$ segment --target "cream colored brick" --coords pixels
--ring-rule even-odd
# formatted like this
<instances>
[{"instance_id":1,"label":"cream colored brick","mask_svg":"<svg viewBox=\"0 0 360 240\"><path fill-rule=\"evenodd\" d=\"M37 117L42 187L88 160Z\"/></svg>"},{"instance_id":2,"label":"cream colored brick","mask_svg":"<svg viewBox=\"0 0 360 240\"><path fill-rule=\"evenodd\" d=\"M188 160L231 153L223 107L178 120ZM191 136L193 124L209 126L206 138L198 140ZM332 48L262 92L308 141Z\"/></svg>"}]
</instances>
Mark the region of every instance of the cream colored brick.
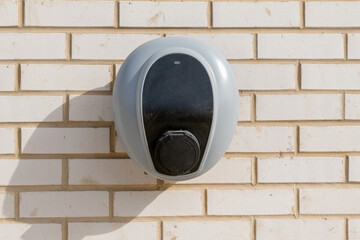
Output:
<instances>
[{"instance_id":1,"label":"cream colored brick","mask_svg":"<svg viewBox=\"0 0 360 240\"><path fill-rule=\"evenodd\" d=\"M300 128L300 151L309 152L325 152L360 151L360 145L358 144L360 140L360 127L356 126L337 126L315 127L309 127L305 126Z\"/></svg>"},{"instance_id":2,"label":"cream colored brick","mask_svg":"<svg viewBox=\"0 0 360 240\"><path fill-rule=\"evenodd\" d=\"M225 58L230 59L253 59L253 36L250 34L187 34L185 35L180 35L187 37L197 39L206 43L210 45L219 51Z\"/></svg>"},{"instance_id":3,"label":"cream colored brick","mask_svg":"<svg viewBox=\"0 0 360 240\"><path fill-rule=\"evenodd\" d=\"M238 117L238 121L251 121L251 96L240 96L239 99L239 108Z\"/></svg>"},{"instance_id":4,"label":"cream colored brick","mask_svg":"<svg viewBox=\"0 0 360 240\"><path fill-rule=\"evenodd\" d=\"M110 222L95 223L91 222L82 223L69 223L68 228L68 240L81 240L79 239L87 240L116 240L123 239L134 240L136 239L157 240L157 222L130 222L128 223Z\"/></svg>"},{"instance_id":5,"label":"cream colored brick","mask_svg":"<svg viewBox=\"0 0 360 240\"><path fill-rule=\"evenodd\" d=\"M106 191L61 191L57 192L20 192L20 217L104 217L109 215L109 193Z\"/></svg>"},{"instance_id":6,"label":"cream colored brick","mask_svg":"<svg viewBox=\"0 0 360 240\"><path fill-rule=\"evenodd\" d=\"M9 192L10 193L0 193L0 207L1 205L0 212L0 218L13 218L14 216L14 204L15 206L14 199L14 194ZM1 235L1 230L0 232L0 237ZM1 227L1 223L0 225Z\"/></svg>"},{"instance_id":7,"label":"cream colored brick","mask_svg":"<svg viewBox=\"0 0 360 240\"><path fill-rule=\"evenodd\" d=\"M292 127L237 127L232 141L227 151L234 152L290 152L294 151L294 132Z\"/></svg>"},{"instance_id":8,"label":"cream colored brick","mask_svg":"<svg viewBox=\"0 0 360 240\"><path fill-rule=\"evenodd\" d=\"M207 27L207 2L157 2L135 1L120 1L120 19L119 25L122 27Z\"/></svg>"},{"instance_id":9,"label":"cream colored brick","mask_svg":"<svg viewBox=\"0 0 360 240\"><path fill-rule=\"evenodd\" d=\"M343 220L332 220L314 219L304 220L282 219L258 219L256 222L256 240L286 240L290 239L295 240L305 240L309 239L328 240L339 240L343 239L342 235L343 231Z\"/></svg>"},{"instance_id":10,"label":"cream colored brick","mask_svg":"<svg viewBox=\"0 0 360 240\"><path fill-rule=\"evenodd\" d=\"M359 203L360 195L360 189L300 189L300 213L303 214L360 214L360 207Z\"/></svg>"},{"instance_id":11,"label":"cream colored brick","mask_svg":"<svg viewBox=\"0 0 360 240\"><path fill-rule=\"evenodd\" d=\"M211 215L274 215L293 214L294 193L292 189L263 189L261 190L208 190L207 198L208 214Z\"/></svg>"},{"instance_id":12,"label":"cream colored brick","mask_svg":"<svg viewBox=\"0 0 360 240\"><path fill-rule=\"evenodd\" d=\"M250 221L207 221L199 222L191 221L183 222L185 221L177 222L163 222L163 240L187 240L191 239L202 240L217 240L221 239L225 240L250 240Z\"/></svg>"},{"instance_id":13,"label":"cream colored brick","mask_svg":"<svg viewBox=\"0 0 360 240\"><path fill-rule=\"evenodd\" d=\"M22 152L25 153L105 153L109 152L109 128L22 128L21 140Z\"/></svg>"},{"instance_id":14,"label":"cream colored brick","mask_svg":"<svg viewBox=\"0 0 360 240\"><path fill-rule=\"evenodd\" d=\"M69 184L84 185L109 185L113 184L119 185L142 184L156 184L156 179L144 173L144 171L137 166L131 159L70 159L69 162Z\"/></svg>"},{"instance_id":15,"label":"cream colored brick","mask_svg":"<svg viewBox=\"0 0 360 240\"><path fill-rule=\"evenodd\" d=\"M360 59L360 34L348 34L348 58L351 59ZM359 76L356 77L359 78Z\"/></svg>"},{"instance_id":16,"label":"cream colored brick","mask_svg":"<svg viewBox=\"0 0 360 240\"><path fill-rule=\"evenodd\" d=\"M359 240L360 238L360 219L349 219L348 222L348 239L351 240Z\"/></svg>"},{"instance_id":17,"label":"cream colored brick","mask_svg":"<svg viewBox=\"0 0 360 240\"><path fill-rule=\"evenodd\" d=\"M360 65L358 64L302 64L302 89L326 89L335 90L346 89L353 90L360 89L360 75L358 74Z\"/></svg>"},{"instance_id":18,"label":"cream colored brick","mask_svg":"<svg viewBox=\"0 0 360 240\"><path fill-rule=\"evenodd\" d=\"M360 95L354 94L346 94L345 97L345 118L354 120L355 119L360 119L360 108L359 110L360 102Z\"/></svg>"},{"instance_id":19,"label":"cream colored brick","mask_svg":"<svg viewBox=\"0 0 360 240\"><path fill-rule=\"evenodd\" d=\"M235 158L227 159L223 158L210 170L204 174L196 178L185 181L180 181L176 183L181 184L197 184L204 183L202 184L213 183L251 183L251 158Z\"/></svg>"},{"instance_id":20,"label":"cream colored brick","mask_svg":"<svg viewBox=\"0 0 360 240\"><path fill-rule=\"evenodd\" d=\"M213 2L213 23L214 27L298 27L300 22L299 7L299 2L247 2Z\"/></svg>"},{"instance_id":21,"label":"cream colored brick","mask_svg":"<svg viewBox=\"0 0 360 240\"><path fill-rule=\"evenodd\" d=\"M295 89L295 65L291 64L231 64L231 66L238 83L238 88L241 90L278 90Z\"/></svg>"},{"instance_id":22,"label":"cream colored brick","mask_svg":"<svg viewBox=\"0 0 360 240\"><path fill-rule=\"evenodd\" d=\"M0 91L13 91L14 89L15 72L15 68L14 65L0 65ZM1 17L1 13L0 15Z\"/></svg>"},{"instance_id":23,"label":"cream colored brick","mask_svg":"<svg viewBox=\"0 0 360 240\"><path fill-rule=\"evenodd\" d=\"M262 59L340 59L344 58L344 43L342 34L258 34L258 57Z\"/></svg>"},{"instance_id":24,"label":"cream colored brick","mask_svg":"<svg viewBox=\"0 0 360 240\"><path fill-rule=\"evenodd\" d=\"M166 191L124 191L115 193L114 202L114 215L117 216L192 216L201 215L202 210L201 207L201 192L197 190L170 190Z\"/></svg>"},{"instance_id":25,"label":"cream colored brick","mask_svg":"<svg viewBox=\"0 0 360 240\"><path fill-rule=\"evenodd\" d=\"M0 33L0 59L66 59L66 48L65 50L66 34L64 33Z\"/></svg>"},{"instance_id":26,"label":"cream colored brick","mask_svg":"<svg viewBox=\"0 0 360 240\"><path fill-rule=\"evenodd\" d=\"M344 158L328 157L298 157L294 158L290 157L285 157L282 158L258 159L258 182L265 183L277 183L300 182L342 182L344 178L343 174L344 164Z\"/></svg>"},{"instance_id":27,"label":"cream colored brick","mask_svg":"<svg viewBox=\"0 0 360 240\"><path fill-rule=\"evenodd\" d=\"M53 224L55 223L47 224L49 223L41 224L11 223L0 224L0 239L13 240L27 239L30 240L34 239L39 240L62 240L61 224Z\"/></svg>"},{"instance_id":28,"label":"cream colored brick","mask_svg":"<svg viewBox=\"0 0 360 240\"><path fill-rule=\"evenodd\" d=\"M331 2L306 2L305 9L305 25L309 27L360 27L360 18L358 13L360 12L360 1L343 1L345 2L337 1Z\"/></svg>"},{"instance_id":29,"label":"cream colored brick","mask_svg":"<svg viewBox=\"0 0 360 240\"><path fill-rule=\"evenodd\" d=\"M111 59L125 59L135 48L148 41L155 39L159 37L159 35L141 34L72 34L72 59L102 59L106 60Z\"/></svg>"},{"instance_id":30,"label":"cream colored brick","mask_svg":"<svg viewBox=\"0 0 360 240\"><path fill-rule=\"evenodd\" d=\"M360 157L356 156L350 156L349 159L349 181L358 182L360 182Z\"/></svg>"},{"instance_id":31,"label":"cream colored brick","mask_svg":"<svg viewBox=\"0 0 360 240\"><path fill-rule=\"evenodd\" d=\"M25 25L30 26L53 26L58 27L62 26L69 27L110 27L114 26L114 1L47 1L25 0Z\"/></svg>"},{"instance_id":32,"label":"cream colored brick","mask_svg":"<svg viewBox=\"0 0 360 240\"><path fill-rule=\"evenodd\" d=\"M0 26L16 26L18 23L18 11L17 0L2 0L0 3Z\"/></svg>"},{"instance_id":33,"label":"cream colored brick","mask_svg":"<svg viewBox=\"0 0 360 240\"><path fill-rule=\"evenodd\" d=\"M342 117L342 94L304 94L300 95L296 94L297 95L256 95L256 119L261 121L262 120L340 120Z\"/></svg>"},{"instance_id":34,"label":"cream colored brick","mask_svg":"<svg viewBox=\"0 0 360 240\"><path fill-rule=\"evenodd\" d=\"M69 117L70 121L113 121L112 102L112 95L72 95L70 98L69 112L70 110Z\"/></svg>"},{"instance_id":35,"label":"cream colored brick","mask_svg":"<svg viewBox=\"0 0 360 240\"><path fill-rule=\"evenodd\" d=\"M63 100L62 96L0 96L0 122L45 122L62 121L62 110Z\"/></svg>"},{"instance_id":36,"label":"cream colored brick","mask_svg":"<svg viewBox=\"0 0 360 240\"><path fill-rule=\"evenodd\" d=\"M21 86L22 90L84 90L99 91L110 90L111 75L110 72L110 66L106 65L86 65L42 64L23 64L21 67Z\"/></svg>"},{"instance_id":37,"label":"cream colored brick","mask_svg":"<svg viewBox=\"0 0 360 240\"><path fill-rule=\"evenodd\" d=\"M15 147L14 140L15 142L15 135L14 129L6 128L0 128L0 154L9 154L14 153Z\"/></svg>"},{"instance_id":38,"label":"cream colored brick","mask_svg":"<svg viewBox=\"0 0 360 240\"><path fill-rule=\"evenodd\" d=\"M14 159L0 159L0 185L6 186L7 185L61 185L62 175L62 163L60 159L20 159L22 160Z\"/></svg>"}]
</instances>

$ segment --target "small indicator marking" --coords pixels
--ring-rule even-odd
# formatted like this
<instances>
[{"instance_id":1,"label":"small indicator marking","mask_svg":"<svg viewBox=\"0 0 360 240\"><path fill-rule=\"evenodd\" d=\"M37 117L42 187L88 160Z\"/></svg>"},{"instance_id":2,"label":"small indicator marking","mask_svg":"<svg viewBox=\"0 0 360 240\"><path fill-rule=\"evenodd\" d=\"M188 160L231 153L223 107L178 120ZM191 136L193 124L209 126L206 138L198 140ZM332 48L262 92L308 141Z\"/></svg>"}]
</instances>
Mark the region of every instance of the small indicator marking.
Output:
<instances>
[{"instance_id":1,"label":"small indicator marking","mask_svg":"<svg viewBox=\"0 0 360 240\"><path fill-rule=\"evenodd\" d=\"M174 64L180 64L180 61L174 61Z\"/></svg>"}]
</instances>

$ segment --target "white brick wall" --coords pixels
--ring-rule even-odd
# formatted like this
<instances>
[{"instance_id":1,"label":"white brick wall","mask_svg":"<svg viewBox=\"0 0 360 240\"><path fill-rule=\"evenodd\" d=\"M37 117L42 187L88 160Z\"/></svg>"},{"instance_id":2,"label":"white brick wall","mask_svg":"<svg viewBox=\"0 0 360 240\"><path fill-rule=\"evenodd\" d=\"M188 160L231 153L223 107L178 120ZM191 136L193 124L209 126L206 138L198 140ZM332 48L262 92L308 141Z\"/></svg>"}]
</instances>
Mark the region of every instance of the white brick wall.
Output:
<instances>
[{"instance_id":1,"label":"white brick wall","mask_svg":"<svg viewBox=\"0 0 360 240\"><path fill-rule=\"evenodd\" d=\"M105 240L120 239L179 240L199 239L244 240L360 240L360 187L360 69L360 0L343 1L337 0L306 1L298 0L194 1L52 0L0 0L0 240ZM159 180L147 174L131 159L116 133L112 113L112 92L117 72L127 56L141 44L150 40L169 36L184 36L197 39L216 48L229 62L235 76L239 93L239 110L237 126L231 145L218 163L204 175L187 181L170 182Z\"/></svg>"}]
</instances>

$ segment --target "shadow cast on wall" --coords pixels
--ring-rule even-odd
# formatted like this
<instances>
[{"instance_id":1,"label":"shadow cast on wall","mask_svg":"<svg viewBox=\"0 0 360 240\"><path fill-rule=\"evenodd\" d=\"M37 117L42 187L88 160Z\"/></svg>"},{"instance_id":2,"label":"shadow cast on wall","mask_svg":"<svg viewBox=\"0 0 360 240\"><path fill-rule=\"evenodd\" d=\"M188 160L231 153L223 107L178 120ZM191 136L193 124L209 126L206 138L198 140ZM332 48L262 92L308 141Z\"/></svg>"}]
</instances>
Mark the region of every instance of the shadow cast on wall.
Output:
<instances>
[{"instance_id":1,"label":"shadow cast on wall","mask_svg":"<svg viewBox=\"0 0 360 240\"><path fill-rule=\"evenodd\" d=\"M3 212L8 211L5 205L10 202L15 202L18 208L10 219L17 223L30 223L25 228L20 239L28 240L49 239L54 240L63 239L61 235L68 236L68 240L80 240L92 234L94 238L85 239L108 239L102 235L114 231L118 232L121 239L122 233L120 228L125 228L132 219L138 216L146 216L146 207L164 191L166 190L162 182L146 174L124 153L115 152L115 132L112 120L108 121L91 121L73 121L70 110L70 120L62 121L53 121L63 115L63 120L69 118L68 113L64 113L64 109L84 106L84 96L98 96L106 93L111 102L109 92L103 93L94 89L79 96L71 96L70 100L52 111L42 122L30 127L21 128L19 136L21 140L19 159L0 159L0 164L12 161L8 172L11 178L5 182L0 179L0 183L8 193L4 202ZM112 224L99 224L95 227L89 223L86 231L75 230L82 224L91 222L107 222ZM55 228L60 228L62 234L54 236L54 231L49 231L51 224L56 224ZM139 199L135 198L138 191L148 191ZM7 239L7 232L0 233L0 239ZM91 111L91 104L88 104L84 112ZM105 111L111 111L111 105L107 105ZM18 198L15 192L19 192Z\"/></svg>"}]
</instances>

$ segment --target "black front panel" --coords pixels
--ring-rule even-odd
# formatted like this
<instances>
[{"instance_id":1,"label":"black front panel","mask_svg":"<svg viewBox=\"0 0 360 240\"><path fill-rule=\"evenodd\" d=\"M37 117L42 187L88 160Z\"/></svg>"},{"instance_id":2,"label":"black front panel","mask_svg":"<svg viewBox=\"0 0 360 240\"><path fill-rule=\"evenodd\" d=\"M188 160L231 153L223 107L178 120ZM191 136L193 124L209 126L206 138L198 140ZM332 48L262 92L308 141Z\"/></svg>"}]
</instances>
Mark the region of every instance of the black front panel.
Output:
<instances>
[{"instance_id":1,"label":"black front panel","mask_svg":"<svg viewBox=\"0 0 360 240\"><path fill-rule=\"evenodd\" d=\"M150 153L155 167L158 172L169 175L179 175L188 174L197 170L199 166L205 150L211 126L213 114L213 96L211 82L206 70L198 60L186 54L170 54L159 59L151 66L145 79L143 90L143 100L142 105L144 126ZM190 164L192 169L180 168L173 170L166 168L166 159L159 159L159 157L155 157L155 149L157 145L166 146L162 143L163 135L168 131L186 131L190 133L195 137L193 141L198 141L200 148L200 157L196 164ZM181 165L184 160L176 150L169 160L173 162L178 160L177 165ZM179 135L170 142L183 141L188 142L184 133L184 140L179 139ZM172 153L171 147L163 149L167 153L160 156L167 156ZM193 147L189 145L189 151L194 153ZM180 174L178 169L182 169Z\"/></svg>"}]
</instances>

